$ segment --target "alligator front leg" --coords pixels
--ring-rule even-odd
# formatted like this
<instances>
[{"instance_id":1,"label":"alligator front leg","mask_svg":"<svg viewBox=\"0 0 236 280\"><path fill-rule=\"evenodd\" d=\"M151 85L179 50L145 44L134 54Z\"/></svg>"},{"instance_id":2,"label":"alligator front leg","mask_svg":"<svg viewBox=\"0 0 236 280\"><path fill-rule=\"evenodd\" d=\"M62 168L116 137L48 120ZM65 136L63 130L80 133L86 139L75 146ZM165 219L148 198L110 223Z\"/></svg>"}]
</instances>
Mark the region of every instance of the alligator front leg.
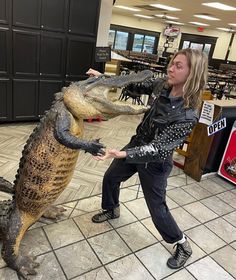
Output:
<instances>
[{"instance_id":1,"label":"alligator front leg","mask_svg":"<svg viewBox=\"0 0 236 280\"><path fill-rule=\"evenodd\" d=\"M71 124L72 119L71 114L69 114L67 110L61 110L57 117L54 134L55 139L61 144L71 149L78 149L83 150L92 154L93 155L97 155L98 153L103 154L104 154L103 148L105 148L103 144L99 143L99 139L88 141L81 139L71 134L70 130Z\"/></svg>"},{"instance_id":2,"label":"alligator front leg","mask_svg":"<svg viewBox=\"0 0 236 280\"><path fill-rule=\"evenodd\" d=\"M10 217L8 227L4 229L3 236L2 257L3 259L9 267L17 271L24 279L28 279L28 275L35 275L36 273L35 268L39 266L33 259L27 256L23 256L19 253L19 249L21 241L25 233L28 228L35 220L27 214L18 210L19 209L15 208L12 213Z\"/></svg>"}]
</instances>

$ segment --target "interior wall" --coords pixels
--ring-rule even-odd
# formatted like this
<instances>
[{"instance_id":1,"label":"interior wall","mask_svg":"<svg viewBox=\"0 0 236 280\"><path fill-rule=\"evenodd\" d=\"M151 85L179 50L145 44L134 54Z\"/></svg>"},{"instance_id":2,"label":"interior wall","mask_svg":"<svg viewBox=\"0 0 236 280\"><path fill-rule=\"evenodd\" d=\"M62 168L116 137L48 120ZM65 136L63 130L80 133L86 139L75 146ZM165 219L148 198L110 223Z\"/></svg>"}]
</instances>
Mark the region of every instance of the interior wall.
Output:
<instances>
[{"instance_id":1,"label":"interior wall","mask_svg":"<svg viewBox=\"0 0 236 280\"><path fill-rule=\"evenodd\" d=\"M113 1L109 0L102 0L101 2L100 13L98 29L98 34L97 39L96 46L101 47L109 46L108 45L108 38L111 20L112 14Z\"/></svg>"},{"instance_id":2,"label":"interior wall","mask_svg":"<svg viewBox=\"0 0 236 280\"><path fill-rule=\"evenodd\" d=\"M229 61L233 61L236 62L236 35L234 35L234 40L233 40L231 48L228 59Z\"/></svg>"},{"instance_id":3,"label":"interior wall","mask_svg":"<svg viewBox=\"0 0 236 280\"><path fill-rule=\"evenodd\" d=\"M162 34L165 27L166 23L153 22L149 20L139 18L131 17L116 14L112 13L111 24L121 25L124 26L128 26L134 28L149 30L157 32L161 32L158 49L158 51L163 51L163 47L165 40L166 42L166 37ZM206 36L218 37L213 55L213 59L220 59L225 60L229 44L230 43L231 33L229 33L212 29L206 29L202 32L198 32L196 27L180 26L181 32L184 33L188 33ZM235 61L236 57L236 38L234 38L233 46L231 48L229 59L231 61ZM181 37L182 36L178 36L173 43L173 47L166 50L169 52L173 52L178 50Z\"/></svg>"}]
</instances>

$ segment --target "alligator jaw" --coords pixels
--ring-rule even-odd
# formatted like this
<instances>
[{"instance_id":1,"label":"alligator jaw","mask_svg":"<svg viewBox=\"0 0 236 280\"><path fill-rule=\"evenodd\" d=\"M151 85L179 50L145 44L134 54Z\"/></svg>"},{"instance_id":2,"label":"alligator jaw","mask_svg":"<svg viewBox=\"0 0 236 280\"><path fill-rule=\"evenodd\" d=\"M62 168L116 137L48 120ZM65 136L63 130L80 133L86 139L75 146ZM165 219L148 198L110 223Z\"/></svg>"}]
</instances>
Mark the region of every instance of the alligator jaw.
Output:
<instances>
[{"instance_id":1,"label":"alligator jaw","mask_svg":"<svg viewBox=\"0 0 236 280\"><path fill-rule=\"evenodd\" d=\"M127 86L128 84L135 83L139 83L144 81L153 77L153 72L149 70L145 70L137 73L133 73L129 75L121 76L113 76L109 78L103 79L102 76L98 78L93 83L92 80L88 79L88 84L86 85L86 83L83 83L83 86L87 86L86 87L86 91L90 91L95 87L100 86L104 86L112 88L119 88Z\"/></svg>"},{"instance_id":2,"label":"alligator jaw","mask_svg":"<svg viewBox=\"0 0 236 280\"><path fill-rule=\"evenodd\" d=\"M147 111L148 108L144 106L130 104L126 102L116 101L113 102L108 99L105 99L98 96L93 96L92 98L92 102L93 104L100 113L100 117L101 116L108 119L111 118L121 115L134 115L141 114Z\"/></svg>"},{"instance_id":3,"label":"alligator jaw","mask_svg":"<svg viewBox=\"0 0 236 280\"><path fill-rule=\"evenodd\" d=\"M146 107L138 105L132 105L125 102L114 102L108 99L107 94L111 88L116 88L123 87L131 83L135 83L142 82L147 79L152 77L153 73L149 70L145 70L137 74L133 74L125 76L114 76L110 78L105 78L101 77L97 78L90 78L85 81L79 82L74 83L65 90L64 97L64 102L66 106L73 116L77 118L89 118L99 116L106 118L111 118L115 117L119 115L132 115L144 113L147 109Z\"/></svg>"}]
</instances>

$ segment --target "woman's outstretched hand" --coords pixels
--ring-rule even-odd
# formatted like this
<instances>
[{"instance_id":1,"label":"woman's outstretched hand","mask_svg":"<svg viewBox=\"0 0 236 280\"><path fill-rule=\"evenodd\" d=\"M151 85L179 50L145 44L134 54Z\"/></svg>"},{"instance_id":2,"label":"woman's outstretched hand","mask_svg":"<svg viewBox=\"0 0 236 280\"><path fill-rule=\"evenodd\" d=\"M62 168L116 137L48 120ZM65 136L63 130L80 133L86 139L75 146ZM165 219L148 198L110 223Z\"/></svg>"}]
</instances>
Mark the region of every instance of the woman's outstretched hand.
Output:
<instances>
[{"instance_id":1,"label":"woman's outstretched hand","mask_svg":"<svg viewBox=\"0 0 236 280\"><path fill-rule=\"evenodd\" d=\"M102 74L98 71L94 69L91 68L85 73L91 77L97 77L101 75Z\"/></svg>"},{"instance_id":2,"label":"woman's outstretched hand","mask_svg":"<svg viewBox=\"0 0 236 280\"><path fill-rule=\"evenodd\" d=\"M93 156L94 159L99 161L103 161L110 158L125 158L127 155L126 151L121 151L114 149L110 149L106 150L106 151L104 155L100 154L96 155L98 156Z\"/></svg>"}]
</instances>

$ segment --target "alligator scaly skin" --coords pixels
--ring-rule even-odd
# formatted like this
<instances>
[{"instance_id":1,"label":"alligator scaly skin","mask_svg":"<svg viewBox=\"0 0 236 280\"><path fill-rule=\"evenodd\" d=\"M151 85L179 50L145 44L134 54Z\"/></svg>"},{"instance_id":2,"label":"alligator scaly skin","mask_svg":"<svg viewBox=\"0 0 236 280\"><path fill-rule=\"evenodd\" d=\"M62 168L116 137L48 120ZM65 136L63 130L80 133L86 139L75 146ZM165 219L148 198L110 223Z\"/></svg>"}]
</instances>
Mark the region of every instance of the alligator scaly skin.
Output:
<instances>
[{"instance_id":1,"label":"alligator scaly skin","mask_svg":"<svg viewBox=\"0 0 236 280\"><path fill-rule=\"evenodd\" d=\"M14 184L15 194L15 201L19 209L26 212L36 218L43 213L46 208L53 203L69 183L71 179L77 160L79 152L78 150L73 150L62 145L54 138L54 120L50 120L47 115L46 117L35 130L30 137L22 152L22 156ZM81 137L82 131L76 131L77 136Z\"/></svg>"}]
</instances>

